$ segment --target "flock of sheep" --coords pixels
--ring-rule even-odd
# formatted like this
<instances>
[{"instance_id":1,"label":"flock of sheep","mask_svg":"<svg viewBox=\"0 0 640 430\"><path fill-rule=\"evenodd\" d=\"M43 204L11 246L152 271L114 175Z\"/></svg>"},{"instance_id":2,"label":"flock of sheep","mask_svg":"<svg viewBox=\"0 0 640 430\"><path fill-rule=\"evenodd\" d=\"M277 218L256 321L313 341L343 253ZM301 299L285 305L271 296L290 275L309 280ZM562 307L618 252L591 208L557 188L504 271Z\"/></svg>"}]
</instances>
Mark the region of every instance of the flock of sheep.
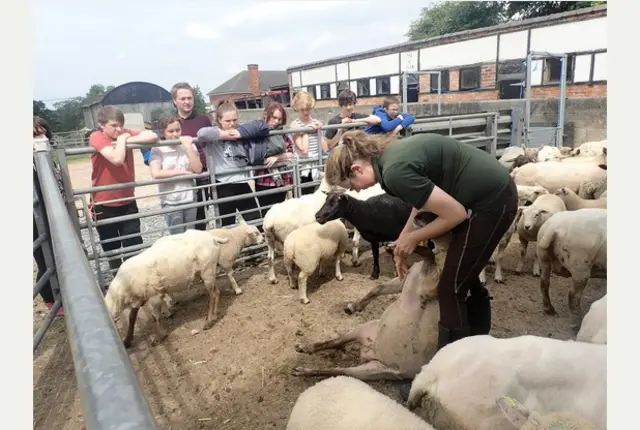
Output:
<instances>
[{"instance_id":1,"label":"flock of sheep","mask_svg":"<svg viewBox=\"0 0 640 430\"><path fill-rule=\"evenodd\" d=\"M286 429L341 429L392 428L433 429L606 429L606 296L595 302L582 320L579 302L590 277L606 277L607 259L606 200L606 141L586 143L573 150L562 148L510 148L500 159L518 185L520 205L516 218L494 253L496 283L504 282L501 266L502 253L515 233L522 245L517 273L521 272L529 241L536 244L533 274L540 277L543 311L549 315L555 312L548 295L551 272L572 279L568 300L577 340L564 341L534 336L498 339L489 335L468 337L437 350L439 312L437 286L450 239L447 234L415 250L422 258L411 266L403 282L396 278L376 286L358 302L346 304L344 311L350 314L360 311L378 295L399 294L377 320L369 321L336 338L294 346L301 355L340 348L350 343L359 343L361 363L355 367L316 369L295 367L292 375L330 377L301 393L293 409ZM323 181L316 192L273 205L263 219L264 236L257 228L242 221L235 227L203 231L195 230L158 239L151 247L123 263L105 295L106 306L115 322L126 308L130 308L125 346L130 346L139 308L147 304L156 326L150 343L157 344L168 335L161 324L173 305L172 295L202 281L209 294L209 306L203 329L210 330L217 318L220 291L215 281L219 266L224 270L236 295L243 293L233 276L233 265L243 248L267 242L268 280L276 284L275 253L282 253L290 287L299 289L299 302L307 305L307 278L315 272L322 273L326 264L333 264L336 279L342 281L341 265L345 252L351 249L352 265L359 265L358 248L360 237L372 244L373 266L370 279L379 278L379 245L395 241L410 215L411 206L385 193L378 185L359 193L331 188ZM407 409L360 381L407 379L414 378ZM354 227L353 239L349 239L347 227ZM426 221L416 216L417 227Z\"/></svg>"}]
</instances>

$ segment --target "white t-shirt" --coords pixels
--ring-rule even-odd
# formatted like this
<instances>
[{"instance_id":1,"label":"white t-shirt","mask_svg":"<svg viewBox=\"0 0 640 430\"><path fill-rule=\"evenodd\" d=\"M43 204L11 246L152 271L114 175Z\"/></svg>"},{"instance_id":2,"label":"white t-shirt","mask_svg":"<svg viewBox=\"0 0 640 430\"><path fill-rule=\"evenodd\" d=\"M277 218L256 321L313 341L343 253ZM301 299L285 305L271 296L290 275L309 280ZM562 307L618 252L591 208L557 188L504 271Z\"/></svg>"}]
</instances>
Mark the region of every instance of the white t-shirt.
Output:
<instances>
[{"instance_id":1,"label":"white t-shirt","mask_svg":"<svg viewBox=\"0 0 640 430\"><path fill-rule=\"evenodd\" d=\"M182 145L176 146L164 146L152 148L149 160L149 166L153 163L160 163L163 170L169 170L173 169L184 170L190 170L190 165L188 156ZM174 191L173 193L163 194L159 196L161 204L176 205L195 202L195 191L187 189L195 186L195 179L189 179L157 184L159 193L170 191ZM197 154L199 149L192 143L193 150Z\"/></svg>"},{"instance_id":2,"label":"white t-shirt","mask_svg":"<svg viewBox=\"0 0 640 430\"><path fill-rule=\"evenodd\" d=\"M294 143L294 152L297 157L301 159L311 159L318 160L321 149L320 141L318 137L318 132L308 133L308 152L305 156ZM311 171L313 180L317 180L320 179L319 175L320 171L316 168L312 169L303 169L299 172L303 175L308 175ZM305 124L297 117L292 124L292 128L302 128L309 127L311 124ZM321 130L321 135L323 138L324 134ZM310 163L314 165L318 163Z\"/></svg>"}]
</instances>

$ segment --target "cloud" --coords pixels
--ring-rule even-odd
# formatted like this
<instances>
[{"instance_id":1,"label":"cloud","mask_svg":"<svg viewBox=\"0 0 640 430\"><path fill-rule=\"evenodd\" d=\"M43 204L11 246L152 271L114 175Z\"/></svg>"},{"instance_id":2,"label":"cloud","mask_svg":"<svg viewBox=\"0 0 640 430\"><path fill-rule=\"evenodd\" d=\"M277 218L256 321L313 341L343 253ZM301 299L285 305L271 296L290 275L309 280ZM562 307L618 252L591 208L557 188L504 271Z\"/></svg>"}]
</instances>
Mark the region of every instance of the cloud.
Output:
<instances>
[{"instance_id":1,"label":"cloud","mask_svg":"<svg viewBox=\"0 0 640 430\"><path fill-rule=\"evenodd\" d=\"M196 22L192 22L187 25L186 30L186 35L190 38L194 39L213 40L218 38L220 36L212 28L206 25Z\"/></svg>"},{"instance_id":2,"label":"cloud","mask_svg":"<svg viewBox=\"0 0 640 430\"><path fill-rule=\"evenodd\" d=\"M268 37L261 42L261 47L260 48L262 52L271 54L285 51L288 47L287 41L279 37Z\"/></svg>"},{"instance_id":3,"label":"cloud","mask_svg":"<svg viewBox=\"0 0 640 430\"><path fill-rule=\"evenodd\" d=\"M309 44L308 49L310 50L314 50L326 45L327 45L333 40L333 36L331 34L327 33L321 33L321 34L314 38Z\"/></svg>"}]
</instances>

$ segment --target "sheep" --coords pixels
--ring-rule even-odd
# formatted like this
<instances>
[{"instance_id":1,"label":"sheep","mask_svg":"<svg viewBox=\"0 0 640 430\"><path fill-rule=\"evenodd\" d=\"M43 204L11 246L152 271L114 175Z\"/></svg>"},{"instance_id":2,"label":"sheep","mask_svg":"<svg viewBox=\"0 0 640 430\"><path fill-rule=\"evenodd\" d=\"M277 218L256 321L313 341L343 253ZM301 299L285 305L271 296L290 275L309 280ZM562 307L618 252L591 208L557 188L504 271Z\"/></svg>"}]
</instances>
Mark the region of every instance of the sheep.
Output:
<instances>
[{"instance_id":1,"label":"sheep","mask_svg":"<svg viewBox=\"0 0 640 430\"><path fill-rule=\"evenodd\" d=\"M256 226L248 224L243 220L236 226L231 228L222 228L210 230L211 233L217 237L225 238L229 239L229 242L220 247L220 252L218 262L218 267L224 270L236 295L238 295L242 293L233 275L234 272L233 267L236 260L244 247L262 244L265 239Z\"/></svg>"},{"instance_id":2,"label":"sheep","mask_svg":"<svg viewBox=\"0 0 640 430\"><path fill-rule=\"evenodd\" d=\"M497 404L508 419L516 429L525 430L552 430L556 429L573 430L594 430L596 429L592 424L573 413L564 411L550 413L546 415L542 415L535 411L529 409L513 398L502 396L495 400Z\"/></svg>"},{"instance_id":3,"label":"sheep","mask_svg":"<svg viewBox=\"0 0 640 430\"><path fill-rule=\"evenodd\" d=\"M317 223L323 224L331 220L344 219L353 225L366 241L371 243L373 259L373 265L370 279L378 279L380 274L379 259L379 252L380 242L390 242L395 241L403 229L411 213L412 207L400 199L385 193L371 197L363 201L355 198L341 191L332 191L327 194L327 198L324 204L315 215Z\"/></svg>"},{"instance_id":4,"label":"sheep","mask_svg":"<svg viewBox=\"0 0 640 430\"><path fill-rule=\"evenodd\" d=\"M607 160L607 148L603 147L600 151L594 155L584 156L573 156L566 158L562 159L561 162L566 163L588 163L595 164L606 170Z\"/></svg>"},{"instance_id":5,"label":"sheep","mask_svg":"<svg viewBox=\"0 0 640 430\"><path fill-rule=\"evenodd\" d=\"M582 199L572 190L566 187L561 187L553 193L561 198L569 211L585 208L607 208L607 199L604 193L597 199Z\"/></svg>"},{"instance_id":6,"label":"sheep","mask_svg":"<svg viewBox=\"0 0 640 430\"><path fill-rule=\"evenodd\" d=\"M573 149L571 155L576 156L585 157L597 155L603 151L601 150L607 146L607 139L599 141L586 142L582 144L577 148Z\"/></svg>"},{"instance_id":7,"label":"sheep","mask_svg":"<svg viewBox=\"0 0 640 430\"><path fill-rule=\"evenodd\" d=\"M536 158L537 162L546 162L551 161L560 160L566 157L570 156L572 148L567 147L557 148L559 147L544 145L538 152Z\"/></svg>"},{"instance_id":8,"label":"sheep","mask_svg":"<svg viewBox=\"0 0 640 430\"><path fill-rule=\"evenodd\" d=\"M410 410L436 428L463 430L497 430L513 428L495 400L498 396L508 396L522 398L526 406L545 414L561 411L577 415L592 423L596 429L607 429L607 346L538 336L526 335L510 338L496 338L490 335L477 335L460 339L442 348L421 370L412 383L407 405Z\"/></svg>"},{"instance_id":9,"label":"sheep","mask_svg":"<svg viewBox=\"0 0 640 430\"><path fill-rule=\"evenodd\" d=\"M152 340L152 345L158 345L167 335L161 325L162 308L164 295L188 289L198 279L202 280L209 294L209 307L203 330L209 330L216 319L220 292L215 282L218 260L220 253L220 244L226 244L229 239L216 236L208 231L188 230L184 233L160 237L149 248L125 261L118 271L105 296L105 304L112 319L116 322L124 309L130 307L128 328L123 344L128 348L131 344L138 311L147 301L151 300L152 316L155 321L156 335Z\"/></svg>"},{"instance_id":10,"label":"sheep","mask_svg":"<svg viewBox=\"0 0 640 430\"><path fill-rule=\"evenodd\" d=\"M550 161L542 163L530 163L514 169L510 174L517 185L540 185L547 189L550 193L554 193L558 188L566 187L571 189L583 198L598 198L607 187L607 172L599 166L591 163L565 163L558 161Z\"/></svg>"},{"instance_id":11,"label":"sheep","mask_svg":"<svg viewBox=\"0 0 640 430\"><path fill-rule=\"evenodd\" d=\"M580 323L580 303L584 289L590 278L606 278L607 264L607 210L600 208L587 208L571 211L559 212L550 217L538 232L536 252L540 265L541 274L540 281L544 313L555 316L556 312L550 301L549 293L550 277L551 271L562 277L571 277L572 283L568 296L568 303L572 318L572 328L577 333Z\"/></svg>"},{"instance_id":12,"label":"sheep","mask_svg":"<svg viewBox=\"0 0 640 430\"><path fill-rule=\"evenodd\" d=\"M511 172L516 168L524 165L529 163L533 163L536 162L536 159L532 157L529 157L525 155L519 155L513 160L512 164L509 169L509 172Z\"/></svg>"},{"instance_id":13,"label":"sheep","mask_svg":"<svg viewBox=\"0 0 640 430\"><path fill-rule=\"evenodd\" d=\"M354 378L345 376L337 376L323 380L308 388L299 396L292 410L285 430L303 430L322 429L341 430L398 429L435 430L433 427L389 397L377 391L366 383Z\"/></svg>"},{"instance_id":14,"label":"sheep","mask_svg":"<svg viewBox=\"0 0 640 430\"><path fill-rule=\"evenodd\" d=\"M515 270L518 274L522 273L525 257L529 242L535 242L537 239L537 234L539 230L550 217L554 214L562 211L566 211L566 207L561 198L553 194L540 195L530 206L519 207L518 212L514 221L515 228L520 244L520 249L519 260ZM533 271L533 276L540 276L539 260L535 257Z\"/></svg>"},{"instance_id":15,"label":"sheep","mask_svg":"<svg viewBox=\"0 0 640 430\"><path fill-rule=\"evenodd\" d=\"M323 264L335 256L335 278L339 281L343 280L341 269L341 260L348 246L349 237L345 225L339 220L334 220L322 225L318 223L307 224L295 230L288 235L284 243L284 264L287 271L290 288L295 288L295 283L292 277L294 266L299 269L298 281L299 297L301 303L306 304L310 303L307 294L307 278L319 267L319 274L323 276Z\"/></svg>"},{"instance_id":16,"label":"sheep","mask_svg":"<svg viewBox=\"0 0 640 430\"><path fill-rule=\"evenodd\" d=\"M502 259L507 246L508 246L514 233L516 232L516 228L519 218L517 213L516 217L509 228L505 233L491 256L490 261L495 264L494 277L494 281L501 284L504 280L502 272ZM531 206L540 196L550 194L547 190L539 185L527 186L521 185L517 185L518 197L519 206Z\"/></svg>"},{"instance_id":17,"label":"sheep","mask_svg":"<svg viewBox=\"0 0 640 430\"><path fill-rule=\"evenodd\" d=\"M588 312L584 317L580 327L580 329L576 337L577 341L594 343L597 344L607 344L607 297L606 293L602 298L592 303Z\"/></svg>"}]
</instances>

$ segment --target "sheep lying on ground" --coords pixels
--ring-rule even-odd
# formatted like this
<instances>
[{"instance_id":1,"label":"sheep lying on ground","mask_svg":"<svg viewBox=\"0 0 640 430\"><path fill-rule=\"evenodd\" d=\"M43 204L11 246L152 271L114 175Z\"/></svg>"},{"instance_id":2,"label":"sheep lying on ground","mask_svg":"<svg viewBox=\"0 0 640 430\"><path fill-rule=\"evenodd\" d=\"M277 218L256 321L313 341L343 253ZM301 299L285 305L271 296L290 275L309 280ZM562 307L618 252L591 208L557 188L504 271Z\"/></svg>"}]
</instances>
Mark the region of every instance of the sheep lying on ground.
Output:
<instances>
[{"instance_id":1,"label":"sheep lying on ground","mask_svg":"<svg viewBox=\"0 0 640 430\"><path fill-rule=\"evenodd\" d=\"M526 430L552 430L556 429L569 430L594 430L596 429L592 424L573 413L564 411L551 413L547 415L542 415L535 411L530 410L515 399L509 397L501 396L495 401L507 418L513 425L515 429Z\"/></svg>"},{"instance_id":2,"label":"sheep lying on ground","mask_svg":"<svg viewBox=\"0 0 640 430\"><path fill-rule=\"evenodd\" d=\"M238 295L242 293L233 275L234 272L233 267L236 260L240 254L243 248L264 243L264 238L256 226L251 225L242 220L237 226L230 228L224 228L214 229L209 232L217 237L229 239L229 241L220 247L220 251L218 263L218 267L224 270L235 293Z\"/></svg>"},{"instance_id":3,"label":"sheep lying on ground","mask_svg":"<svg viewBox=\"0 0 640 430\"><path fill-rule=\"evenodd\" d=\"M573 149L571 155L576 156L585 157L598 155L598 154L602 153L603 148L607 146L607 139L599 141L586 142L582 144L577 148Z\"/></svg>"},{"instance_id":4,"label":"sheep lying on ground","mask_svg":"<svg viewBox=\"0 0 640 430\"><path fill-rule=\"evenodd\" d=\"M581 326L576 338L577 341L594 343L599 344L607 344L607 298L606 294L602 298L592 303L589 310L583 319Z\"/></svg>"},{"instance_id":5,"label":"sheep lying on ground","mask_svg":"<svg viewBox=\"0 0 640 430\"><path fill-rule=\"evenodd\" d=\"M345 225L339 220L334 220L322 225L318 223L314 223L303 226L290 233L284 241L284 264L287 271L290 287L294 289L296 285L292 277L294 266L299 269L298 281L299 297L302 304L307 304L311 301L307 298L307 279L318 267L321 277L323 273L323 264L335 257L335 278L340 281L344 280L341 271L341 261L348 246L349 237Z\"/></svg>"},{"instance_id":6,"label":"sheep lying on ground","mask_svg":"<svg viewBox=\"0 0 640 430\"><path fill-rule=\"evenodd\" d=\"M589 163L565 163L557 161L550 161L542 163L531 163L514 169L511 173L511 175L517 185L540 185L547 189L550 193L554 193L558 188L565 187L570 188L582 198L597 198L607 189L607 171L595 164Z\"/></svg>"},{"instance_id":7,"label":"sheep lying on ground","mask_svg":"<svg viewBox=\"0 0 640 430\"><path fill-rule=\"evenodd\" d=\"M458 340L441 349L422 369L413 381L408 401L409 409L438 429L475 430L498 430L514 428L496 402L496 398L502 395L524 399L524 406L537 410L542 415L561 411L575 414L592 423L596 429L607 429L607 346L527 335L510 338L495 338L489 335L475 335Z\"/></svg>"},{"instance_id":8,"label":"sheep lying on ground","mask_svg":"<svg viewBox=\"0 0 640 430\"><path fill-rule=\"evenodd\" d=\"M571 277L572 285L568 295L568 302L573 322L572 327L577 333L581 318L580 303L584 289L590 278L606 278L607 264L607 210L599 208L588 208L556 213L548 219L538 232L536 253L540 263L541 274L540 283L544 312L551 315L557 314L549 298L549 288L551 271L562 277Z\"/></svg>"},{"instance_id":9,"label":"sheep lying on ground","mask_svg":"<svg viewBox=\"0 0 640 430\"><path fill-rule=\"evenodd\" d=\"M537 156L537 162L557 161L567 157L571 155L572 148L568 147L564 147L558 148L559 147L545 145L538 151Z\"/></svg>"},{"instance_id":10,"label":"sheep lying on ground","mask_svg":"<svg viewBox=\"0 0 640 430\"><path fill-rule=\"evenodd\" d=\"M373 265L370 279L378 279L380 274L379 257L380 242L390 242L395 241L403 229L411 213L411 206L400 199L386 193L372 197L363 201L355 198L341 191L333 191L328 193L325 203L316 214L316 221L321 224L338 219L344 219L353 225L366 241L371 242L373 261Z\"/></svg>"},{"instance_id":11,"label":"sheep lying on ground","mask_svg":"<svg viewBox=\"0 0 640 430\"><path fill-rule=\"evenodd\" d=\"M574 156L562 159L561 161L566 164L567 163L589 163L594 164L600 166L607 166L607 147L603 147L600 152L595 155L583 156ZM601 167L605 169L607 167Z\"/></svg>"},{"instance_id":12,"label":"sheep lying on ground","mask_svg":"<svg viewBox=\"0 0 640 430\"><path fill-rule=\"evenodd\" d=\"M155 241L151 247L125 261L116 274L105 297L105 305L115 322L124 309L131 308L129 315L129 324L124 342L125 347L129 347L133 339L134 328L139 308L149 300L156 296L149 304L152 309L152 316L155 321L156 336L152 341L153 346L164 339L167 335L161 325L163 301L163 295L185 290L198 280L202 280L209 294L209 307L203 330L211 328L217 316L220 292L215 282L218 260L220 253L219 244L225 244L230 240L215 235L208 231L188 230L184 233L162 237Z\"/></svg>"},{"instance_id":13,"label":"sheep lying on ground","mask_svg":"<svg viewBox=\"0 0 640 430\"><path fill-rule=\"evenodd\" d=\"M342 430L391 430L400 429L423 430L435 430L434 428L391 398L375 390L366 383L354 378L345 376L337 376L323 380L308 388L299 396L291 413L285 430L317 430L321 429Z\"/></svg>"},{"instance_id":14,"label":"sheep lying on ground","mask_svg":"<svg viewBox=\"0 0 640 430\"><path fill-rule=\"evenodd\" d=\"M601 195L599 199L585 199L581 198L572 190L566 187L561 187L554 194L560 197L566 205L566 209L570 211L585 208L607 208L607 201L606 194Z\"/></svg>"},{"instance_id":15,"label":"sheep lying on ground","mask_svg":"<svg viewBox=\"0 0 640 430\"><path fill-rule=\"evenodd\" d=\"M501 284L504 280L502 272L502 259L505 251L510 242L513 235L516 231L516 227L518 223L520 214L517 214L513 222L507 231L503 236L491 257L490 262L495 263L494 281ZM550 194L547 190L539 185L529 186L517 185L518 197L519 206L523 207L532 205L540 196Z\"/></svg>"}]
</instances>

